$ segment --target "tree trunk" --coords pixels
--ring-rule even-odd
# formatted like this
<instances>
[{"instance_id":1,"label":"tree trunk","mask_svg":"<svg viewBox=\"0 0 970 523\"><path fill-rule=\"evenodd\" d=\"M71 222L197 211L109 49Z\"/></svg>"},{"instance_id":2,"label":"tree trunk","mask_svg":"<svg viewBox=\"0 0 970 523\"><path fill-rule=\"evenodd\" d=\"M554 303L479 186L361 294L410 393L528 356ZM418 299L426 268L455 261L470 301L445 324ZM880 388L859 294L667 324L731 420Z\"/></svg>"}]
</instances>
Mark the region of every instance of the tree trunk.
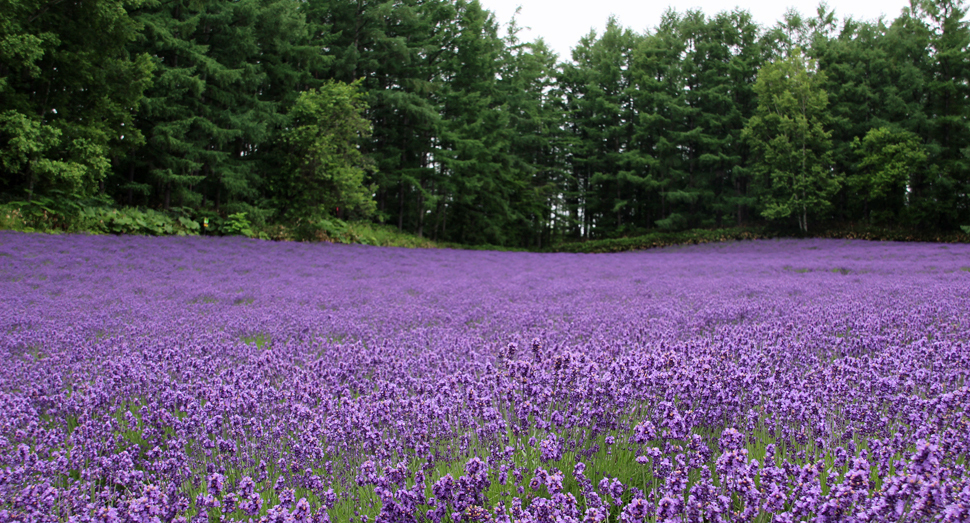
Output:
<instances>
[{"instance_id":1,"label":"tree trunk","mask_svg":"<svg viewBox=\"0 0 970 523\"><path fill-rule=\"evenodd\" d=\"M128 206L133 206L133 187L132 187L134 180L135 164L132 160L129 167L128 177L128 181L129 185L127 193L127 202Z\"/></svg>"},{"instance_id":2,"label":"tree trunk","mask_svg":"<svg viewBox=\"0 0 970 523\"><path fill-rule=\"evenodd\" d=\"M622 215L621 213L622 209L618 207L617 210L617 228L619 229L622 225ZM618 203L621 198L621 189L620 182L621 181L617 180L617 185L616 198Z\"/></svg>"},{"instance_id":3,"label":"tree trunk","mask_svg":"<svg viewBox=\"0 0 970 523\"><path fill-rule=\"evenodd\" d=\"M442 231L442 236L445 236L447 233L447 205L442 205L441 213Z\"/></svg>"},{"instance_id":4,"label":"tree trunk","mask_svg":"<svg viewBox=\"0 0 970 523\"><path fill-rule=\"evenodd\" d=\"M398 226L399 232L403 231L404 207L404 181L402 180L399 187L399 207Z\"/></svg>"},{"instance_id":5,"label":"tree trunk","mask_svg":"<svg viewBox=\"0 0 970 523\"><path fill-rule=\"evenodd\" d=\"M418 196L418 220L417 235L419 238L423 238L423 228L425 215L425 211L423 207L424 201L423 190L420 190Z\"/></svg>"}]
</instances>

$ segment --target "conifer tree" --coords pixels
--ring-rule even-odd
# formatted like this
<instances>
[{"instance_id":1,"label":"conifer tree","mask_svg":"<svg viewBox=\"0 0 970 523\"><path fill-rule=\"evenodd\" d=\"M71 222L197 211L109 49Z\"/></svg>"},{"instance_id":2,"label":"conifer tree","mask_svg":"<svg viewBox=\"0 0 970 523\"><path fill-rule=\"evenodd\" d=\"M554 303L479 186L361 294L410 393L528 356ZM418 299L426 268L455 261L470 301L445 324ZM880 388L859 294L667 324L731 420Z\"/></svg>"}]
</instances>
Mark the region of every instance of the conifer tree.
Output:
<instances>
[{"instance_id":1,"label":"conifer tree","mask_svg":"<svg viewBox=\"0 0 970 523\"><path fill-rule=\"evenodd\" d=\"M970 219L970 127L967 123L970 112L970 59L967 53L970 42L970 24L965 19L967 11L961 0L923 0L914 3L915 14L920 16L929 30L929 40L931 55L925 75L927 82L927 98L926 111L930 117L929 128L929 148L931 169L922 181L922 189L931 200L927 201L920 222L931 227L955 229Z\"/></svg>"},{"instance_id":2,"label":"conifer tree","mask_svg":"<svg viewBox=\"0 0 970 523\"><path fill-rule=\"evenodd\" d=\"M684 76L681 69L681 57L685 50L678 37L678 27L681 18L675 11L667 10L659 26L642 40L635 51L632 72L636 88L635 94L638 113L635 125L635 143L644 159L646 170L639 206L639 226L647 228L659 227L678 228L685 225L684 220L676 211L676 195L671 202L670 196L680 189L677 183L684 159L672 136L681 130L685 101Z\"/></svg>"},{"instance_id":3,"label":"conifer tree","mask_svg":"<svg viewBox=\"0 0 970 523\"><path fill-rule=\"evenodd\" d=\"M453 42L453 49L443 71L446 76L439 93L442 117L441 144L436 156L452 190L451 200L453 237L461 242L504 244L508 241L505 235L509 225L521 219L511 202L525 190L528 181L517 176L508 153L510 140L509 113L502 110L497 81L498 65L502 44L494 18L488 11L483 10L477 0L469 2L458 1L457 35Z\"/></svg>"},{"instance_id":4,"label":"conifer tree","mask_svg":"<svg viewBox=\"0 0 970 523\"><path fill-rule=\"evenodd\" d=\"M457 9L452 1L444 0L417 1L361 0L354 2L331 0L308 0L306 10L309 23L315 27L326 27L334 37L327 47L333 68L328 77L345 82L363 79L362 86L367 95L368 109L366 116L373 123L374 131L369 141L363 145L364 150L376 163L377 171L369 181L377 184L377 218L391 220L401 229L417 232L432 196L440 190L440 181L433 181L433 152L440 123L440 115L433 95L442 83L442 66L452 51Z\"/></svg>"},{"instance_id":5,"label":"conifer tree","mask_svg":"<svg viewBox=\"0 0 970 523\"><path fill-rule=\"evenodd\" d=\"M507 140L510 172L521 182L522 191L515 195L511 205L516 211L517 222L510 225L510 243L541 247L563 227L565 216L560 213L556 204L565 179L564 160L566 152L564 110L559 90L555 84L557 57L541 39L528 43L518 40L519 28L513 19L507 28L508 33L504 41L497 86L497 96L501 103L501 110L508 114L508 126L512 139Z\"/></svg>"},{"instance_id":6,"label":"conifer tree","mask_svg":"<svg viewBox=\"0 0 970 523\"><path fill-rule=\"evenodd\" d=\"M634 103L635 93L631 70L633 51L640 37L629 29L621 27L615 19L611 18L603 35L598 38L591 32L574 52L575 65L569 65L563 72L564 79L570 84L566 93L573 121L573 131L577 142L583 144L573 156L574 175L584 186L582 211L583 227L587 234L612 230L619 231L630 216L634 201L633 194L644 182L646 161L641 153L633 146L636 111Z\"/></svg>"}]
</instances>

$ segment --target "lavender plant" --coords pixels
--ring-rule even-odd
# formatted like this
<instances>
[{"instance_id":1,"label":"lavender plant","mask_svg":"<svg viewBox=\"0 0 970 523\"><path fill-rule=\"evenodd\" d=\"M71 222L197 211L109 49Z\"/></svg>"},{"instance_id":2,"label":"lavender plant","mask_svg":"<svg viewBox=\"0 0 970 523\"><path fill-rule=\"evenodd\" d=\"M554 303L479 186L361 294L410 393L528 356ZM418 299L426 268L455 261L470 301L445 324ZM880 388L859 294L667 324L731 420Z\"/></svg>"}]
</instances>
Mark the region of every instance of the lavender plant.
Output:
<instances>
[{"instance_id":1,"label":"lavender plant","mask_svg":"<svg viewBox=\"0 0 970 523\"><path fill-rule=\"evenodd\" d=\"M967 521L970 516L970 412L970 279L968 246L819 240L742 242L604 255L505 253L261 242L242 238L178 238L55 236L0 233L0 521L113 522L263 521L268 522L528 522Z\"/></svg>"}]
</instances>

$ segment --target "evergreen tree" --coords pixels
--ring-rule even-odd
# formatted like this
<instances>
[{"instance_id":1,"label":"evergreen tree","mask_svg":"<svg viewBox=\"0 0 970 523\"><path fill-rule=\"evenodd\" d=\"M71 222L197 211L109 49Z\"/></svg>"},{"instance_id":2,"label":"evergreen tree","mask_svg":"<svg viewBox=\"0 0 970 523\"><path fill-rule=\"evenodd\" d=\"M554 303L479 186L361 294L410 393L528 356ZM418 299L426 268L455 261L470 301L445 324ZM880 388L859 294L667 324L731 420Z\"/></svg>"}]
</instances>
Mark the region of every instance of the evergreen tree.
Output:
<instances>
[{"instance_id":1,"label":"evergreen tree","mask_svg":"<svg viewBox=\"0 0 970 523\"><path fill-rule=\"evenodd\" d=\"M888 125L892 116L885 111L883 100L886 96L885 87L896 88L892 72L894 68L887 50L879 44L887 28L881 23L860 23L850 19L845 21L837 36L832 36L834 29L834 12L821 10L814 26L821 29L815 32L810 52L817 60L819 70L825 73L823 88L829 96L829 128L832 133L832 163L834 171L855 177L856 159L853 143L873 128ZM837 199L839 216L844 219L858 217L863 210L859 203L866 197L856 191L861 187L847 183Z\"/></svg>"},{"instance_id":2,"label":"evergreen tree","mask_svg":"<svg viewBox=\"0 0 970 523\"><path fill-rule=\"evenodd\" d=\"M374 125L373 135L363 146L365 152L376 162L377 172L368 180L377 184L377 218L394 220L400 229L418 232L425 217L428 206L433 205L442 185L442 180L434 180L433 153L441 120L434 96L443 81L442 67L453 51L457 10L453 2L445 0L418 1L360 0L349 2L338 0L308 0L306 10L308 21L313 27L326 27L334 37L327 47L332 66L329 77L346 83L362 78L369 108L366 116Z\"/></svg>"},{"instance_id":3,"label":"evergreen tree","mask_svg":"<svg viewBox=\"0 0 970 523\"><path fill-rule=\"evenodd\" d=\"M510 243L540 247L557 235L564 224L565 217L560 212L557 205L560 189L565 182L564 157L566 152L564 110L560 93L555 84L557 57L541 39L527 44L518 40L519 29L514 20L508 26L508 34L504 40L497 85L497 95L502 103L501 110L508 114L508 128L512 138L508 141L509 169L517 179L522 180L520 191L511 203L518 221L510 226Z\"/></svg>"},{"instance_id":4,"label":"evergreen tree","mask_svg":"<svg viewBox=\"0 0 970 523\"><path fill-rule=\"evenodd\" d=\"M927 177L921 180L921 190L931 199L925 202L920 223L937 228L953 230L970 219L970 150L970 127L966 124L970 113L970 58L966 52L970 44L970 24L964 19L967 11L960 0L923 0L914 3L914 14L919 15L929 30L929 40L931 55L927 72L926 111L930 118L929 133L930 170Z\"/></svg>"},{"instance_id":5,"label":"evergreen tree","mask_svg":"<svg viewBox=\"0 0 970 523\"><path fill-rule=\"evenodd\" d=\"M127 181L120 187L129 204L136 203L135 194L157 194L147 201L159 203L165 208L175 205L204 206L211 202L216 211L247 212L259 222L271 212L262 208L267 202L257 158L266 156L265 146L271 143L274 129L284 122L280 102L293 101L292 89L306 86L307 74L293 72L294 66L313 67L316 63L308 49L308 31L302 15L290 0L264 0L216 1L200 4L187 0L174 2L150 2L134 16L144 27L143 36L132 48L152 55L156 61L156 81L143 101L139 127L148 139L147 146L137 150L127 167Z\"/></svg>"},{"instance_id":6,"label":"evergreen tree","mask_svg":"<svg viewBox=\"0 0 970 523\"><path fill-rule=\"evenodd\" d=\"M751 152L742 138L743 129L748 119L754 114L757 107L757 98L754 87L758 72L765 61L765 49L759 37L761 30L748 12L736 10L731 12L719 14L712 22L720 36L721 45L726 47L727 53L722 53L718 68L710 70L715 76L724 70L727 81L721 85L715 99L717 105L713 110L722 112L719 117L718 125L726 139L717 142L716 156L711 158L709 165L715 169L715 200L712 206L717 213L714 221L719 225L729 224L728 215L733 215L735 224L740 226L757 213L757 198L751 187L752 182L750 172Z\"/></svg>"},{"instance_id":7,"label":"evergreen tree","mask_svg":"<svg viewBox=\"0 0 970 523\"><path fill-rule=\"evenodd\" d=\"M686 50L678 38L679 17L675 11L667 11L656 30L644 38L635 50L632 72L636 89L637 119L634 126L636 146L645 160L646 174L638 204L639 226L646 228L660 227L670 229L686 226L686 221L677 211L679 185L684 157L673 137L674 133L682 132L682 116L686 108L684 75L681 69L681 57Z\"/></svg>"},{"instance_id":8,"label":"evergreen tree","mask_svg":"<svg viewBox=\"0 0 970 523\"><path fill-rule=\"evenodd\" d=\"M746 152L740 137L745 120L755 109L754 84L760 60L760 51L756 38L758 29L747 12L722 13L711 20L698 11L688 11L678 25L679 40L685 43L685 57L681 62L681 74L685 82L684 101L678 120L682 126L680 131L672 133L673 140L684 154L684 163L677 188L678 214L686 226L708 227L723 223L725 213L736 211L737 206L746 204L742 187L747 184L743 172L735 172L736 166L743 166Z\"/></svg>"},{"instance_id":9,"label":"evergreen tree","mask_svg":"<svg viewBox=\"0 0 970 523\"><path fill-rule=\"evenodd\" d=\"M502 47L493 16L474 0L467 3L459 0L458 33L453 42L454 50L446 63L440 97L443 122L440 147L435 156L453 192L444 211L452 214L449 220L453 228L452 237L460 242L504 244L508 242L506 232L511 224L523 219L512 205L514 198L526 190L528 180L516 174L508 153L510 140L509 113L502 109L497 83L498 63Z\"/></svg>"},{"instance_id":10,"label":"evergreen tree","mask_svg":"<svg viewBox=\"0 0 970 523\"><path fill-rule=\"evenodd\" d=\"M0 0L0 190L7 201L37 194L71 201L101 193L120 203L225 214L244 212L259 225L263 220L297 220L304 216L374 217L421 236L450 241L540 247L561 239L621 236L658 228L708 227L792 218L806 232L809 220L866 221L873 224L947 230L970 221L970 58L970 29L961 0L915 0L893 22L842 20L823 4L810 19L790 9L779 23L763 32L743 10L716 14L667 11L656 28L639 35L610 18L605 33L584 35L564 64L540 41L522 42L514 19L503 39L492 15L475 0L86 0L74 3Z\"/></svg>"},{"instance_id":11,"label":"evergreen tree","mask_svg":"<svg viewBox=\"0 0 970 523\"><path fill-rule=\"evenodd\" d=\"M611 18L602 37L596 39L595 32L588 35L585 42L574 51L575 65L567 66L563 73L564 80L572 84L566 92L571 109L575 139L583 144L572 156L574 176L583 183L583 228L587 236L591 234L605 235L605 231L622 232L625 223L629 222L636 190L647 181L644 176L647 162L633 143L636 112L634 103L635 91L631 75L633 52L640 37Z\"/></svg>"}]
</instances>

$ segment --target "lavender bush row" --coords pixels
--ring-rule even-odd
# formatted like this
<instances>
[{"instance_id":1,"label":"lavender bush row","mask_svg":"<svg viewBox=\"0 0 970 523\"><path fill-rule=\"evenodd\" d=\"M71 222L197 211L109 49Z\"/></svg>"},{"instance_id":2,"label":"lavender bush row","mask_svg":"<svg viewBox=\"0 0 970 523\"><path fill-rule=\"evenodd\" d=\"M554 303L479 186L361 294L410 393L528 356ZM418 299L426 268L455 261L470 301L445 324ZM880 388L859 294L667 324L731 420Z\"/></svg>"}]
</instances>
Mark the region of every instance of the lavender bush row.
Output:
<instances>
[{"instance_id":1,"label":"lavender bush row","mask_svg":"<svg viewBox=\"0 0 970 523\"><path fill-rule=\"evenodd\" d=\"M261 242L239 238L136 238L0 234L0 521L152 522L159 521L521 522L966 521L970 518L970 411L970 246L815 240L755 241L604 255L502 253Z\"/></svg>"}]
</instances>

